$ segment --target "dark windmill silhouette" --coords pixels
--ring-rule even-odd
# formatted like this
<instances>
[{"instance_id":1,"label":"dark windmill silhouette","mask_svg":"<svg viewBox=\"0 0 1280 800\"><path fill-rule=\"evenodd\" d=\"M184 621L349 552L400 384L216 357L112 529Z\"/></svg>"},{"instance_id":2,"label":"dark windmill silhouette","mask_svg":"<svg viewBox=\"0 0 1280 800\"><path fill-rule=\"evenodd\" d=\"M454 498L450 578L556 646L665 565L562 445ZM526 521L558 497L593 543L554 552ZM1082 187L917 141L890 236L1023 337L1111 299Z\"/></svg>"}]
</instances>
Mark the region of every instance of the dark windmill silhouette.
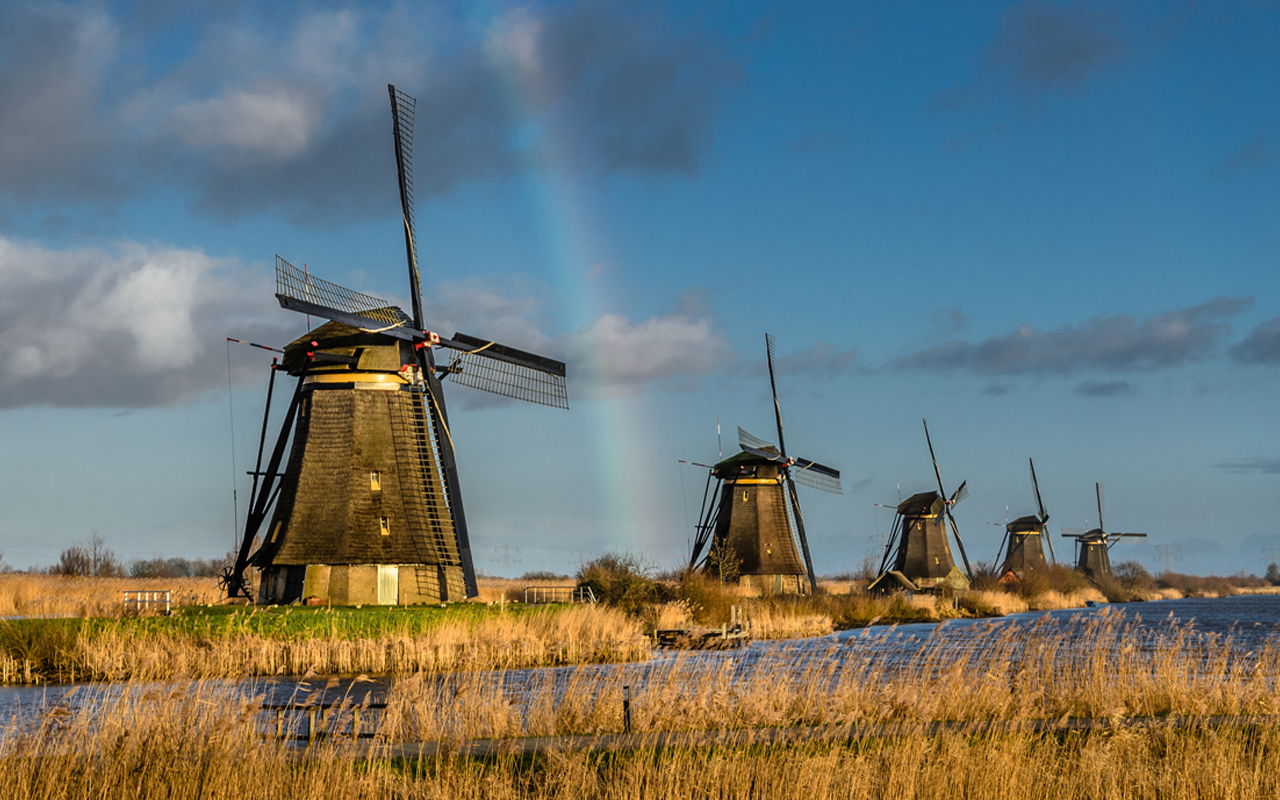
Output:
<instances>
[{"instance_id":1,"label":"dark windmill silhouette","mask_svg":"<svg viewBox=\"0 0 1280 800\"><path fill-rule=\"evenodd\" d=\"M1105 528L1103 502L1103 484L1095 483L1098 508L1098 528L1086 531L1063 527L1062 537L1075 539L1076 545L1076 568L1094 578L1112 575L1109 553L1110 549L1124 537L1147 538L1147 533L1106 533Z\"/></svg>"},{"instance_id":2,"label":"dark windmill silhouette","mask_svg":"<svg viewBox=\"0 0 1280 800\"><path fill-rule=\"evenodd\" d=\"M807 459L788 457L776 388L773 336L766 334L767 357L779 444L775 445L738 429L741 452L710 467L689 568L701 568L722 577L736 575L740 582L757 585L766 591L805 593L817 584L795 483L841 495L840 471ZM717 482L714 492L711 488L712 478Z\"/></svg>"},{"instance_id":3,"label":"dark windmill silhouette","mask_svg":"<svg viewBox=\"0 0 1280 800\"><path fill-rule=\"evenodd\" d=\"M1048 565L1043 546L1046 541L1049 546L1050 558L1054 558L1051 542L1046 534L1049 515L1042 501L1033 461L1029 459L1031 478L1039 514L1020 517L1004 525L1006 533L1000 548L1003 557L999 569L1000 580L1020 579L1032 571L1045 569Z\"/></svg>"},{"instance_id":4,"label":"dark windmill silhouette","mask_svg":"<svg viewBox=\"0 0 1280 800\"><path fill-rule=\"evenodd\" d=\"M283 603L315 596L334 604L439 602L477 595L476 584L452 436L441 385L442 379L516 399L567 409L564 363L456 332L450 339L425 329L414 227L412 149L415 100L389 86L412 307L410 315L389 303L313 277L276 256L277 297L282 307L328 321L286 346L281 364L273 360L248 516L236 561L222 578L228 596L254 600L245 574L251 563L261 571L257 601ZM265 470L262 463L276 374L279 369L298 379ZM447 363L436 363L436 347L452 350ZM286 463L283 457L292 434L292 446Z\"/></svg>"},{"instance_id":5,"label":"dark windmill silhouette","mask_svg":"<svg viewBox=\"0 0 1280 800\"><path fill-rule=\"evenodd\" d=\"M889 592L904 589L911 591L935 591L944 588L963 589L968 587L971 570L952 512L954 506L968 496L967 481L963 481L948 500L925 420L923 424L939 490L917 493L900 502L896 509L896 515L880 568L880 576L868 586L868 591ZM948 522L961 554L965 569L963 573L956 567L947 538Z\"/></svg>"}]
</instances>

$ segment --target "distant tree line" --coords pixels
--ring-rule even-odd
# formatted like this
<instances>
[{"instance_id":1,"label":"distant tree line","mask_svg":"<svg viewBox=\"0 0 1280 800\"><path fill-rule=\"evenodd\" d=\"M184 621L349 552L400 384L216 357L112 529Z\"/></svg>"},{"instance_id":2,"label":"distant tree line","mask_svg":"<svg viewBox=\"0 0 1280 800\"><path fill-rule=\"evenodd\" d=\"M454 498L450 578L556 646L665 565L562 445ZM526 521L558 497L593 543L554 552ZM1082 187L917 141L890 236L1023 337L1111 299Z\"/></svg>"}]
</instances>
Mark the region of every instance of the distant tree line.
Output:
<instances>
[{"instance_id":1,"label":"distant tree line","mask_svg":"<svg viewBox=\"0 0 1280 800\"><path fill-rule=\"evenodd\" d=\"M221 558L209 559L189 559L178 557L167 558L160 556L149 559L133 559L126 566L106 544L104 538L94 532L87 541L74 544L62 551L56 564L48 568L47 573L55 575L91 577L171 578L190 577L218 577L234 556L230 553Z\"/></svg>"}]
</instances>

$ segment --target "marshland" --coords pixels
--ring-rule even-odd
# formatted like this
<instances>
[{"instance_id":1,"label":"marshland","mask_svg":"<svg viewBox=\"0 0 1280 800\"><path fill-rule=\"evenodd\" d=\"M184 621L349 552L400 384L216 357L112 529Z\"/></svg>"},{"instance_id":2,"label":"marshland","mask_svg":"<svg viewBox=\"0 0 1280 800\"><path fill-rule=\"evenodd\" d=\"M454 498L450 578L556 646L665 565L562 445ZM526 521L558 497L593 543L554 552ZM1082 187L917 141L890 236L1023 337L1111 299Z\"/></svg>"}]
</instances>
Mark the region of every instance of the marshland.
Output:
<instances>
[{"instance_id":1,"label":"marshland","mask_svg":"<svg viewBox=\"0 0 1280 800\"><path fill-rule=\"evenodd\" d=\"M31 797L87 796L127 789L134 796L201 797L363 797L688 797L878 797L891 792L911 797L1194 797L1274 794L1280 786L1273 764L1280 741L1280 641L1267 624L1231 624L1227 617L1276 617L1277 597L1253 596L1222 600L1185 600L984 620L871 627L830 636L756 643L737 651L666 652L629 664L510 669L421 670L399 676L147 680L7 690L1 768L7 785ZM623 686L630 688L633 742L620 749L596 752L562 745L533 753L504 753L499 747L469 759L452 754L471 741L616 734L624 731ZM667 732L787 729L824 730L831 736L790 744L653 747L644 736ZM327 736L309 747L275 736L273 717L263 705L319 699L335 704L321 723ZM362 736L353 739L350 711L374 697L386 709L366 714ZM405 742L442 743L427 757L404 757ZM1095 730L1039 730L1029 725L1095 721ZM303 736L308 721L301 713L288 718L286 736ZM1230 604L1206 626L1178 614L1203 613ZM857 738L854 732L879 725L890 733ZM939 732L928 727L941 721L954 726Z\"/></svg>"}]
</instances>

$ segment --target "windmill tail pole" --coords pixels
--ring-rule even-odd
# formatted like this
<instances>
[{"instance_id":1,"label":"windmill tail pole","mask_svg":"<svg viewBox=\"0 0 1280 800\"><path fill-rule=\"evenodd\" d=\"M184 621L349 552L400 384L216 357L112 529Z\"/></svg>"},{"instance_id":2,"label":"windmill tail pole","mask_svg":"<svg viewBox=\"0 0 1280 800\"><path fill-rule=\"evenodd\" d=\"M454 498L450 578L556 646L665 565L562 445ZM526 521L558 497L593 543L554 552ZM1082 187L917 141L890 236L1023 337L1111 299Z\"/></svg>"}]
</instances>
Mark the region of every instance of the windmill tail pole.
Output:
<instances>
[{"instance_id":1,"label":"windmill tail pole","mask_svg":"<svg viewBox=\"0 0 1280 800\"><path fill-rule=\"evenodd\" d=\"M946 511L947 517L954 535L965 566L966 576L972 579L972 572L962 540L958 532L958 528L951 513L949 506Z\"/></svg>"},{"instance_id":2,"label":"windmill tail pole","mask_svg":"<svg viewBox=\"0 0 1280 800\"><path fill-rule=\"evenodd\" d=\"M894 545L896 544L902 525L902 515L896 515L891 530L890 535L885 545L885 550L879 572L883 574L886 572Z\"/></svg>"},{"instance_id":3,"label":"windmill tail pole","mask_svg":"<svg viewBox=\"0 0 1280 800\"><path fill-rule=\"evenodd\" d=\"M798 500L794 482L788 472L786 480L789 490L792 503L795 513L797 528L807 572L810 582L810 592L816 592L817 586L816 577L804 527L803 517Z\"/></svg>"}]
</instances>

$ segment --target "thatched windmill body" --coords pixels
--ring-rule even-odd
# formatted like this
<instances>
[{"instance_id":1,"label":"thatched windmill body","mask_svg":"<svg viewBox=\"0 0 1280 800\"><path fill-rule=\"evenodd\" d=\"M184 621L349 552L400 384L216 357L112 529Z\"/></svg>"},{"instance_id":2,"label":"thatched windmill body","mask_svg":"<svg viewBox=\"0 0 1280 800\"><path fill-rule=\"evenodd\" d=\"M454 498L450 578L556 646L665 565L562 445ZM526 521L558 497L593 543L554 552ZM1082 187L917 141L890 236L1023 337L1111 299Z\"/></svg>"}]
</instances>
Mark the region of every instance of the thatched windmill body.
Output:
<instances>
[{"instance_id":1,"label":"thatched windmill body","mask_svg":"<svg viewBox=\"0 0 1280 800\"><path fill-rule=\"evenodd\" d=\"M869 585L868 590L878 592L907 591L936 591L948 588L963 589L968 587L970 567L952 512L954 506L968 496L967 481L962 482L948 500L944 487L925 419L924 427L939 490L917 493L900 502L896 509L896 515L880 568L880 576ZM954 562L947 534L948 523L959 548L965 569L962 573Z\"/></svg>"},{"instance_id":2,"label":"thatched windmill body","mask_svg":"<svg viewBox=\"0 0 1280 800\"><path fill-rule=\"evenodd\" d=\"M1110 549L1123 538L1146 538L1148 534L1131 532L1117 533L1109 533L1105 531L1103 502L1104 488L1102 483L1095 483L1098 511L1099 526L1091 530L1074 529L1063 527L1062 537L1075 539L1076 545L1076 568L1094 578L1112 575L1112 569L1109 554Z\"/></svg>"},{"instance_id":3,"label":"thatched windmill body","mask_svg":"<svg viewBox=\"0 0 1280 800\"><path fill-rule=\"evenodd\" d=\"M808 459L788 457L776 389L773 336L766 334L767 358L778 433L778 446L738 429L741 452L710 467L689 568L702 568L706 572L775 593L809 593L816 579L795 483L838 494L842 493L839 471Z\"/></svg>"},{"instance_id":4,"label":"thatched windmill body","mask_svg":"<svg viewBox=\"0 0 1280 800\"><path fill-rule=\"evenodd\" d=\"M477 593L455 453L440 380L444 379L514 398L566 408L564 363L459 333L448 339L425 329L413 220L412 165L413 99L389 86L410 281L411 315L381 300L314 278L277 256L277 297L282 307L329 320L285 347L282 364L273 363L248 515L236 562L222 578L229 596L280 604L310 598L335 604L403 604L463 599ZM277 371L298 379L265 470L262 463ZM262 577L255 596L245 575L251 563ZM447 364L436 364L436 347L455 351Z\"/></svg>"},{"instance_id":5,"label":"thatched windmill body","mask_svg":"<svg viewBox=\"0 0 1280 800\"><path fill-rule=\"evenodd\" d=\"M1046 534L1049 515L1042 501L1034 468L1034 463L1029 459L1031 477L1039 515L1026 515L1005 524L1005 539L1002 543L999 573L1001 581L1019 579L1031 572L1047 568L1048 562L1045 557L1044 544L1048 543L1051 557L1053 557L1052 546Z\"/></svg>"}]
</instances>

